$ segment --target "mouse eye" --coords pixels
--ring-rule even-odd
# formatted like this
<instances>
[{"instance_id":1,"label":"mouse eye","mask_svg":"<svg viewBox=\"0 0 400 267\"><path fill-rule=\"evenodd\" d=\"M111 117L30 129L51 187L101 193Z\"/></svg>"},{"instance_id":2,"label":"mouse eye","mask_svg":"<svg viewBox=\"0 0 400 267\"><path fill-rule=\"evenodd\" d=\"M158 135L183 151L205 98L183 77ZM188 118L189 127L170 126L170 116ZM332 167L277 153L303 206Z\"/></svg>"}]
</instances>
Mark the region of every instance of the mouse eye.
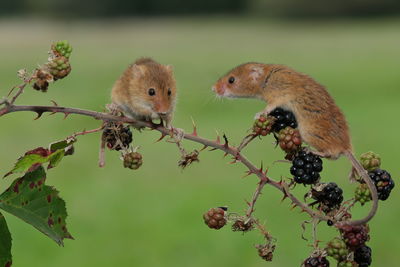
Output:
<instances>
[{"instance_id":1,"label":"mouse eye","mask_svg":"<svg viewBox=\"0 0 400 267\"><path fill-rule=\"evenodd\" d=\"M148 91L148 93L150 96L154 96L156 93L154 88L150 88Z\"/></svg>"},{"instance_id":2,"label":"mouse eye","mask_svg":"<svg viewBox=\"0 0 400 267\"><path fill-rule=\"evenodd\" d=\"M169 97L171 94L171 89L169 88L167 93Z\"/></svg>"},{"instance_id":3,"label":"mouse eye","mask_svg":"<svg viewBox=\"0 0 400 267\"><path fill-rule=\"evenodd\" d=\"M232 76L231 76L228 81L230 84L234 83L235 82L235 78Z\"/></svg>"}]
</instances>

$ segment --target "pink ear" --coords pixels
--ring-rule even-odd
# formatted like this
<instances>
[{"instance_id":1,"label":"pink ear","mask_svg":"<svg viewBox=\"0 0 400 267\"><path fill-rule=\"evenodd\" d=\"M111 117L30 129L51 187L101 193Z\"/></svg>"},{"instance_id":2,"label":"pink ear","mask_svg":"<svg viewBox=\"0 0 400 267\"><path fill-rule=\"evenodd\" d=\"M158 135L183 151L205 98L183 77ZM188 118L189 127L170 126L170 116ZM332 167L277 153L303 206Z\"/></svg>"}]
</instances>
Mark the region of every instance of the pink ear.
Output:
<instances>
[{"instance_id":1,"label":"pink ear","mask_svg":"<svg viewBox=\"0 0 400 267\"><path fill-rule=\"evenodd\" d=\"M261 67L256 66L252 67L252 68L250 72L250 76L253 81L258 81L260 77L262 77L264 74L264 69Z\"/></svg>"}]
</instances>

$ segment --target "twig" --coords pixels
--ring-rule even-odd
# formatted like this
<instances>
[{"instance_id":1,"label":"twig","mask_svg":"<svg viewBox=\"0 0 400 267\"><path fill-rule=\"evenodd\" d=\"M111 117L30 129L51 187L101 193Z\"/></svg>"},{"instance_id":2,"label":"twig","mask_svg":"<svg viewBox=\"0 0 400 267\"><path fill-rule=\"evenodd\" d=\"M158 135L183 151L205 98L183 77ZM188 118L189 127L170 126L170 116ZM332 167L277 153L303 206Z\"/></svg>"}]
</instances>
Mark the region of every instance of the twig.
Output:
<instances>
[{"instance_id":1,"label":"twig","mask_svg":"<svg viewBox=\"0 0 400 267\"><path fill-rule=\"evenodd\" d=\"M260 182L259 182L257 187L253 195L252 200L249 204L249 207L246 213L247 218L248 217L251 217L253 212L255 211L255 208L254 208L258 198L260 195L264 186L267 184L267 180L265 179L260 179Z\"/></svg>"}]
</instances>

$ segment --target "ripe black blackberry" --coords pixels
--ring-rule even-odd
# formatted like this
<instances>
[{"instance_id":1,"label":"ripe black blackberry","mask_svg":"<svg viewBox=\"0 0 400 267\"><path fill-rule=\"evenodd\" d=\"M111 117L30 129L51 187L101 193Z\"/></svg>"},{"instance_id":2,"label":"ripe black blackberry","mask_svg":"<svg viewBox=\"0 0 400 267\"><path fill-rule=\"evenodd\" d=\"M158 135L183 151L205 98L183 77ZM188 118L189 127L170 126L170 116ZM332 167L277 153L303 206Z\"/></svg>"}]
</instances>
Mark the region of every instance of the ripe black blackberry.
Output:
<instances>
[{"instance_id":1,"label":"ripe black blackberry","mask_svg":"<svg viewBox=\"0 0 400 267\"><path fill-rule=\"evenodd\" d=\"M380 169L376 169L368 173L371 179L372 179L377 189L378 197L381 200L386 200L389 196L391 192L395 185L394 181L392 179L390 174L385 170Z\"/></svg>"},{"instance_id":2,"label":"ripe black blackberry","mask_svg":"<svg viewBox=\"0 0 400 267\"><path fill-rule=\"evenodd\" d=\"M306 259L303 263L303 266L306 267L330 267L329 262L325 257L319 256L321 257L310 257Z\"/></svg>"},{"instance_id":3,"label":"ripe black blackberry","mask_svg":"<svg viewBox=\"0 0 400 267\"><path fill-rule=\"evenodd\" d=\"M311 192L312 193L312 197L319 202L322 206L327 208L327 210L331 210L335 208L339 207L343 200L343 191L336 183L332 182L326 184L322 184L319 188L313 188Z\"/></svg>"},{"instance_id":4,"label":"ripe black blackberry","mask_svg":"<svg viewBox=\"0 0 400 267\"><path fill-rule=\"evenodd\" d=\"M358 263L359 267L366 267L370 266L372 261L372 257L371 256L372 252L371 248L365 245L357 249L356 250L354 253L354 261Z\"/></svg>"},{"instance_id":5,"label":"ripe black blackberry","mask_svg":"<svg viewBox=\"0 0 400 267\"><path fill-rule=\"evenodd\" d=\"M272 127L272 131L277 132L289 126L290 127L294 129L297 128L297 123L296 119L294 115L291 111L287 111L281 108L277 108L272 111L269 115L275 117L276 119Z\"/></svg>"},{"instance_id":6,"label":"ripe black blackberry","mask_svg":"<svg viewBox=\"0 0 400 267\"><path fill-rule=\"evenodd\" d=\"M103 139L109 149L118 151L122 149L123 148L128 148L130 144L133 140L132 135L132 133L129 127L130 126L116 125L112 125L112 126L105 128L103 132Z\"/></svg>"},{"instance_id":7,"label":"ripe black blackberry","mask_svg":"<svg viewBox=\"0 0 400 267\"><path fill-rule=\"evenodd\" d=\"M348 248L353 251L365 245L365 244L369 239L369 227L366 225L358 225L354 226L350 225L344 225L339 229L342 235L342 237Z\"/></svg>"},{"instance_id":8,"label":"ripe black blackberry","mask_svg":"<svg viewBox=\"0 0 400 267\"><path fill-rule=\"evenodd\" d=\"M298 152L292 161L292 166L290 170L291 174L294 176L294 180L296 183L309 184L313 184L317 182L320 178L320 173L323 169L322 162L321 158L309 152L303 151Z\"/></svg>"},{"instance_id":9,"label":"ripe black blackberry","mask_svg":"<svg viewBox=\"0 0 400 267\"><path fill-rule=\"evenodd\" d=\"M219 207L220 208L212 208L209 210L204 214L203 213L203 218L206 225L210 228L215 229L219 229L226 225L227 219L226 221L225 215L225 211L224 209Z\"/></svg>"}]
</instances>

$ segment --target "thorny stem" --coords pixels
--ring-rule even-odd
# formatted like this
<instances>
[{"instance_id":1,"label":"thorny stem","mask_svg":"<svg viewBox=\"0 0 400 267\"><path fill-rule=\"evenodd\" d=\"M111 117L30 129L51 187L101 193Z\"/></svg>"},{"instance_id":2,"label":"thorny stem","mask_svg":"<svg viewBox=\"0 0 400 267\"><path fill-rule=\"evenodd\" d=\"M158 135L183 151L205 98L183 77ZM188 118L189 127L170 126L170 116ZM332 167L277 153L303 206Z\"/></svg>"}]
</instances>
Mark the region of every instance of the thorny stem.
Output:
<instances>
[{"instance_id":1,"label":"thorny stem","mask_svg":"<svg viewBox=\"0 0 400 267\"><path fill-rule=\"evenodd\" d=\"M257 200L261 193L264 186L266 185L267 181L268 180L262 179L264 180L260 180L260 182L259 182L255 192L254 193L251 202L248 203L249 207L246 213L246 215L249 219L252 215L252 214L255 210L255 205L257 201Z\"/></svg>"},{"instance_id":2,"label":"thorny stem","mask_svg":"<svg viewBox=\"0 0 400 267\"><path fill-rule=\"evenodd\" d=\"M255 203L264 185L268 184L282 192L284 196L283 199L288 198L291 200L293 207L299 207L302 212L306 212L313 218L322 221L334 220L334 218L325 215L320 212L314 210L290 193L288 185L283 181L277 181L273 180L264 173L262 169L259 169L253 164L235 147L229 146L226 137L224 145L220 141L218 137L216 141L209 140L198 136L196 132L193 134L182 133L182 137L185 139L202 144L206 147L211 147L223 151L227 154L231 155L235 160L245 165L248 169L248 174L254 174L261 180L254 195L247 214L251 214L254 210ZM142 121L138 121L125 117L117 116L106 113L67 107L53 106L36 106L14 105L10 104L0 109L0 116L10 113L24 111L36 112L38 115L38 119L44 112L57 113L63 113L65 117L71 114L77 114L91 117L99 120L111 122L119 122L132 124L136 127L146 127L160 132L165 136L170 135L171 131L160 124L155 124L151 122ZM364 224L372 218L363 218L365 219L358 220L359 224ZM336 222L342 225L344 222ZM345 223L353 223L350 221Z\"/></svg>"}]
</instances>

